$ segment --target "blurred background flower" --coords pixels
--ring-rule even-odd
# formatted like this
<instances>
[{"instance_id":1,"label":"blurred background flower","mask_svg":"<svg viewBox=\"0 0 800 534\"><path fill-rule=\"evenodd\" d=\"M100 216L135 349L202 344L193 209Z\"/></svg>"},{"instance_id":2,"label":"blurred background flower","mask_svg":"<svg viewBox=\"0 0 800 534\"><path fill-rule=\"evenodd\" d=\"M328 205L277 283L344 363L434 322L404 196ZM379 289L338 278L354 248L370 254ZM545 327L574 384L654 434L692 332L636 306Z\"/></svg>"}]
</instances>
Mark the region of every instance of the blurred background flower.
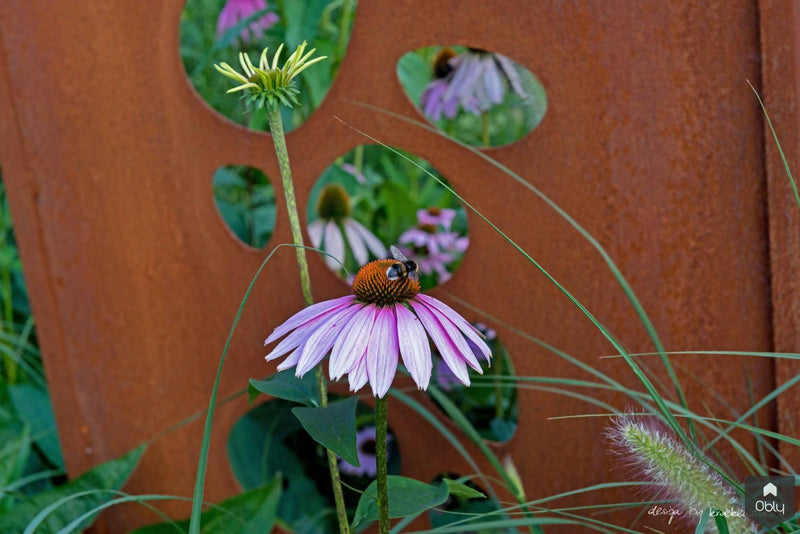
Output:
<instances>
[{"instance_id":1,"label":"blurred background flower","mask_svg":"<svg viewBox=\"0 0 800 534\"><path fill-rule=\"evenodd\" d=\"M451 273L454 268L453 264L462 258L469 245L469 238L450 230L453 221L456 215L456 211L451 209L430 208L417 211L417 226L407 230L397 239L401 251L409 258L417 262L419 273L423 275L435 275L438 284L442 284L451 278Z\"/></svg>"},{"instance_id":2,"label":"blurred background flower","mask_svg":"<svg viewBox=\"0 0 800 534\"><path fill-rule=\"evenodd\" d=\"M227 0L219 14L216 26L216 35L219 40L230 30L250 18L255 18L250 24L245 24L239 33L239 38L244 45L252 40L263 38L266 30L275 25L279 20L278 14L271 12L267 12L260 16L256 15L267 10L269 6L265 0Z\"/></svg>"},{"instance_id":3,"label":"blurred background flower","mask_svg":"<svg viewBox=\"0 0 800 534\"><path fill-rule=\"evenodd\" d=\"M319 196L316 209L318 219L311 222L308 226L308 233L314 247L319 248L331 255L324 258L326 263L331 270L340 271L345 263L347 252L350 252L359 266L366 264L370 255L376 258L384 258L387 253L385 246L371 231L351 217L351 201L344 188L340 184L333 183L324 187Z\"/></svg>"},{"instance_id":4,"label":"blurred background flower","mask_svg":"<svg viewBox=\"0 0 800 534\"><path fill-rule=\"evenodd\" d=\"M357 453L360 467L353 465L341 458L338 459L339 467L342 473L356 477L364 477L375 478L377 474L376 453L376 430L375 426L367 426L357 432L356 439ZM387 446L392 440L392 436L387 435Z\"/></svg>"}]
</instances>

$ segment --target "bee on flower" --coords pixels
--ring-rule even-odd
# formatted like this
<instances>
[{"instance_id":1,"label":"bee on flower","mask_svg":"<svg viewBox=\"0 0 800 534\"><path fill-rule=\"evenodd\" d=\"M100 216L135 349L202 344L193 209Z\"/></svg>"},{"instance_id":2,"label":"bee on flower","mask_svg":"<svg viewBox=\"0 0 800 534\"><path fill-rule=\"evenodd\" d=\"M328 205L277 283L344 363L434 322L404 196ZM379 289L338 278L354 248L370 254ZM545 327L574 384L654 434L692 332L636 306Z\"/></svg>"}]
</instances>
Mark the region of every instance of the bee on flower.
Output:
<instances>
[{"instance_id":1,"label":"bee on flower","mask_svg":"<svg viewBox=\"0 0 800 534\"><path fill-rule=\"evenodd\" d=\"M333 381L347 375L351 391L356 391L369 383L375 397L383 398L391 386L400 358L420 390L427 390L432 372L431 341L452 373L462 384L469 385L468 366L481 374L482 368L468 341L472 343L487 362L491 360L491 351L478 330L445 303L421 293L415 262L407 258L395 247L391 247L393 258L372 261L359 270L353 281L352 294L312 305L300 311L274 330L266 340L265 345L281 340L266 357L267 362L285 356L278 366L279 370L295 367L296 376L302 376L316 366L330 353L329 374Z\"/></svg>"}]
</instances>

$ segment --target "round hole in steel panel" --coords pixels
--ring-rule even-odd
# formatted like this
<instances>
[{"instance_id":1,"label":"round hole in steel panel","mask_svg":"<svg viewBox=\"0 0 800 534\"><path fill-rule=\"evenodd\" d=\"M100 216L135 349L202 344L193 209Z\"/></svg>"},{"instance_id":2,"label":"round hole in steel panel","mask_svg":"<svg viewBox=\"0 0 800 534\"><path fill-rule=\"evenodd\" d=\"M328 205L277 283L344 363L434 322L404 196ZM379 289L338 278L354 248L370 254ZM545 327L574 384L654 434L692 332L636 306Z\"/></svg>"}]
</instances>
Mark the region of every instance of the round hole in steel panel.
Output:
<instances>
[{"instance_id":1,"label":"round hole in steel panel","mask_svg":"<svg viewBox=\"0 0 800 534\"><path fill-rule=\"evenodd\" d=\"M404 55L399 61L397 67L398 78L408 97L425 117L446 134L462 142L479 147L492 147L510 144L524 137L539 125L546 113L547 99L544 88L531 71L503 55L470 47L433 46L418 49Z\"/></svg>"},{"instance_id":2,"label":"round hole in steel panel","mask_svg":"<svg viewBox=\"0 0 800 534\"><path fill-rule=\"evenodd\" d=\"M265 174L257 168L239 165L220 166L213 174L213 194L218 214L235 237L243 244L256 248L264 248L271 238L275 227L276 219L275 193L271 183Z\"/></svg>"},{"instance_id":3,"label":"round hole in steel panel","mask_svg":"<svg viewBox=\"0 0 800 534\"><path fill-rule=\"evenodd\" d=\"M323 172L312 188L307 213L307 231L312 245L327 253L323 258L329 268L346 280L354 275L368 261L390 257L392 244L408 259L416 263L416 271L424 291L449 280L462 261L469 244L466 211L455 195L437 180L446 181L427 161L414 155L403 152L398 154L383 146L361 145L339 158Z\"/></svg>"},{"instance_id":4,"label":"round hole in steel panel","mask_svg":"<svg viewBox=\"0 0 800 534\"><path fill-rule=\"evenodd\" d=\"M213 64L225 62L238 69L240 52L246 53L256 65L263 48L268 47L270 59L281 43L285 44L284 59L304 41L308 41L308 51L315 47L317 56L328 56L325 60L303 71L294 83L300 92L299 105L290 110L283 105L281 111L285 130L289 131L301 125L321 103L326 96L346 52L355 12L355 0L344 0L337 2L321 0L187 0L180 17L179 48L186 75L199 96L215 110L230 120L254 130L265 131L268 127L266 113L263 109L248 113L244 103L238 96L243 93L226 94L236 84L216 71Z\"/></svg>"}]
</instances>

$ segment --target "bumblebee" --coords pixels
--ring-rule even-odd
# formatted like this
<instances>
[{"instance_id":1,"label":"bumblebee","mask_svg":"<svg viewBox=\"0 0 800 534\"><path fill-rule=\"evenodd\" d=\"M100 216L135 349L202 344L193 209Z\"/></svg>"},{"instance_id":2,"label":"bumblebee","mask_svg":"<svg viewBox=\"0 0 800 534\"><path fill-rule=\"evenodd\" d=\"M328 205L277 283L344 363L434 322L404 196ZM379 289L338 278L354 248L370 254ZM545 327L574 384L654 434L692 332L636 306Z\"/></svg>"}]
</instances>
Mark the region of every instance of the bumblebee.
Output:
<instances>
[{"instance_id":1,"label":"bumblebee","mask_svg":"<svg viewBox=\"0 0 800 534\"><path fill-rule=\"evenodd\" d=\"M419 281L418 273L417 272L418 266L416 262L405 257L398 248L393 245L390 248L391 253L395 261L387 268L386 273L387 278L391 281L394 281L409 278L417 282Z\"/></svg>"}]
</instances>

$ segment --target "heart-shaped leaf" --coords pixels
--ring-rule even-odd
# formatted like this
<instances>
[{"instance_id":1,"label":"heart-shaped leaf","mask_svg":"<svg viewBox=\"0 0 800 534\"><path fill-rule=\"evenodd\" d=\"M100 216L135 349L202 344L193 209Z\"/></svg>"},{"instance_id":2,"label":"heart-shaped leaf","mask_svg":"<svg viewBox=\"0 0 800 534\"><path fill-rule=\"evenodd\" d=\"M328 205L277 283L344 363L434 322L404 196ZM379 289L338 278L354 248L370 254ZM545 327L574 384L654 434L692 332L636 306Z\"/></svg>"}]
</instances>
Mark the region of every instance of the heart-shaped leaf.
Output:
<instances>
[{"instance_id":1,"label":"heart-shaped leaf","mask_svg":"<svg viewBox=\"0 0 800 534\"><path fill-rule=\"evenodd\" d=\"M354 466L360 466L358 458L356 442L356 406L358 401L358 397L350 397L345 400L334 402L325 407L295 407L292 411L304 428L314 440L333 452Z\"/></svg>"}]
</instances>

